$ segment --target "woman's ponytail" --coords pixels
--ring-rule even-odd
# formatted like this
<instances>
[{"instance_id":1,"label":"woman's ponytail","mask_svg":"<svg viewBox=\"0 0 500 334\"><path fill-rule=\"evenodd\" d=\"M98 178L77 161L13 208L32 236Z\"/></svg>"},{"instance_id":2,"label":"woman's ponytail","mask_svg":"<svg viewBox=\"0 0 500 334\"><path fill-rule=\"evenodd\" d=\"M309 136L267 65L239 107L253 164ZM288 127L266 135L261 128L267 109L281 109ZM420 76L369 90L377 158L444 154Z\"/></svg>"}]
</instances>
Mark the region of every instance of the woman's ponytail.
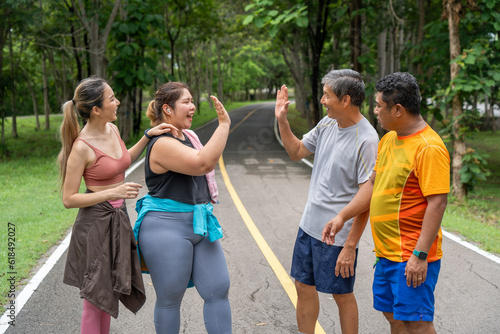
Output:
<instances>
[{"instance_id":1,"label":"woman's ponytail","mask_svg":"<svg viewBox=\"0 0 500 334\"><path fill-rule=\"evenodd\" d=\"M152 100L149 104L146 112L146 116L150 119L150 122L151 126L154 126L160 123L158 118L156 109L155 108L155 100Z\"/></svg>"},{"instance_id":2,"label":"woman's ponytail","mask_svg":"<svg viewBox=\"0 0 500 334\"><path fill-rule=\"evenodd\" d=\"M80 131L80 127L75 109L75 105L72 99L63 104L62 108L63 114L63 121L60 128L60 138L62 143L62 147L60 152L58 156L58 160L60 168L61 191L65 180L67 163L73 144L77 137Z\"/></svg>"}]
</instances>

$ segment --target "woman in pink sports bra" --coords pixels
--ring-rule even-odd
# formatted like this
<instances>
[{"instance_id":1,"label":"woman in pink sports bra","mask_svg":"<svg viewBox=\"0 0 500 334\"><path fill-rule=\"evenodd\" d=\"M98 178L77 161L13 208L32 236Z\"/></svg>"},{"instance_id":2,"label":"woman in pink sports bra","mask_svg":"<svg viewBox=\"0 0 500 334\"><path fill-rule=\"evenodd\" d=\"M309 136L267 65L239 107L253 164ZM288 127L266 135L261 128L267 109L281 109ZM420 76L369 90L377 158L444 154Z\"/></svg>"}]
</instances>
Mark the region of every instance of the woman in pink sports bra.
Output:
<instances>
[{"instance_id":1,"label":"woman in pink sports bra","mask_svg":"<svg viewBox=\"0 0 500 334\"><path fill-rule=\"evenodd\" d=\"M119 300L135 314L145 302L144 287L133 234L124 201L136 198L139 192L140 184L132 182L124 182L125 171L141 154L152 136L160 135L168 132L177 133L177 129L171 125L164 123L145 131L145 135L132 147L128 151L120 137L118 129L112 122L117 119L117 109L120 104L112 89L101 77L90 77L80 82L75 91L73 99L63 104L64 119L60 129L62 148L58 158L60 165L62 200L65 208L80 208L73 228L64 275L64 283L80 288L80 296L84 298L81 328L81 333L109 333L111 316L117 317ZM79 193L82 176L88 189L85 193ZM82 118L84 126L80 129L77 113Z\"/></svg>"}]
</instances>

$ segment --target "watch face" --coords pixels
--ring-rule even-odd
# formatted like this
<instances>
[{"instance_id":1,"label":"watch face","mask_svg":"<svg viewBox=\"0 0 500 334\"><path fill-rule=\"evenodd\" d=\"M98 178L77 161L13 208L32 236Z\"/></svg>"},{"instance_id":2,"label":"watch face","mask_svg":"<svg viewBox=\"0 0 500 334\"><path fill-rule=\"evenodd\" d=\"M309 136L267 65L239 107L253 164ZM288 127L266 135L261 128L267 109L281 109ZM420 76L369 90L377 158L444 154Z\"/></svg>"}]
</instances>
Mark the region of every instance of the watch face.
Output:
<instances>
[{"instance_id":1,"label":"watch face","mask_svg":"<svg viewBox=\"0 0 500 334\"><path fill-rule=\"evenodd\" d=\"M425 260L427 257L427 253L424 252L420 252L418 257L423 260Z\"/></svg>"}]
</instances>

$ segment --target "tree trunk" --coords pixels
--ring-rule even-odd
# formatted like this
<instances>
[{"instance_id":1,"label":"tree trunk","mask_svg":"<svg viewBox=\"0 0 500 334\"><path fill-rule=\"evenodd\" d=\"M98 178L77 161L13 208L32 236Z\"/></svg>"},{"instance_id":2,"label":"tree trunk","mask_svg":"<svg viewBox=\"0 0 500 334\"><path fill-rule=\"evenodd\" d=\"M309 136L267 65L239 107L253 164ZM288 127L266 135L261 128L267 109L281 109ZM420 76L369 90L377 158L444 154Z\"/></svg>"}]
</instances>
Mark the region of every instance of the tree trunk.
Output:
<instances>
[{"instance_id":1,"label":"tree trunk","mask_svg":"<svg viewBox=\"0 0 500 334\"><path fill-rule=\"evenodd\" d=\"M5 143L5 105L3 102L3 98L0 102L0 107L2 110L2 133L0 141L1 146L3 146ZM0 153L3 153L3 147L0 147Z\"/></svg>"},{"instance_id":2,"label":"tree trunk","mask_svg":"<svg viewBox=\"0 0 500 334\"><path fill-rule=\"evenodd\" d=\"M57 103L58 105L62 105L64 101L64 98L61 93L61 89L63 89L64 85L65 85L63 71L59 71L58 68L55 63L53 51L49 49L46 50L48 57L49 63L51 66L53 76L55 84L53 86L53 91L55 92Z\"/></svg>"},{"instance_id":3,"label":"tree trunk","mask_svg":"<svg viewBox=\"0 0 500 334\"><path fill-rule=\"evenodd\" d=\"M401 56L404 46L404 23L402 23L401 26L398 25L395 30L395 46L394 67L394 72L400 72L401 66Z\"/></svg>"},{"instance_id":4,"label":"tree trunk","mask_svg":"<svg viewBox=\"0 0 500 334\"><path fill-rule=\"evenodd\" d=\"M305 65L300 56L300 41L297 35L293 40L293 45L286 45L289 49L282 48L282 52L284 60L290 70L290 72L294 81L294 93L296 109L306 118L308 124L308 128L312 129L314 125L311 114L310 105L308 98L311 94L306 86L305 81L306 76L305 71Z\"/></svg>"},{"instance_id":5,"label":"tree trunk","mask_svg":"<svg viewBox=\"0 0 500 334\"><path fill-rule=\"evenodd\" d=\"M135 135L139 134L142 118L142 107L143 93L142 89L138 88L137 88L133 90L134 97L134 105L133 130L133 134Z\"/></svg>"},{"instance_id":6,"label":"tree trunk","mask_svg":"<svg viewBox=\"0 0 500 334\"><path fill-rule=\"evenodd\" d=\"M133 104L132 100L130 96L131 92L127 92L120 107L118 110L119 117L118 118L118 125L123 142L127 142L130 138L131 133L133 125L133 118L131 114L133 111Z\"/></svg>"},{"instance_id":7,"label":"tree trunk","mask_svg":"<svg viewBox=\"0 0 500 334\"><path fill-rule=\"evenodd\" d=\"M462 102L459 95L457 94L453 97L452 104L453 126L453 146L454 150L453 154L452 169L453 174L452 181L452 191L458 200L462 200L466 195L466 190L460 179L460 171L463 165L462 160L466 150L466 146L464 136L460 131L460 125L458 119L463 114L462 106ZM449 28L450 50L450 60L453 60L459 56L461 51L459 30L460 16L460 11L462 7L461 0L443 0L444 9L447 14ZM451 63L451 81L458 76L460 69L459 64L455 63ZM452 89L454 89L455 85L452 85Z\"/></svg>"},{"instance_id":8,"label":"tree trunk","mask_svg":"<svg viewBox=\"0 0 500 334\"><path fill-rule=\"evenodd\" d=\"M102 63L100 58L100 54L99 47L100 49L99 36L99 17L97 9L93 16L90 20L89 41L90 65L92 74L94 74L103 77Z\"/></svg>"},{"instance_id":9,"label":"tree trunk","mask_svg":"<svg viewBox=\"0 0 500 334\"><path fill-rule=\"evenodd\" d=\"M425 15L425 0L418 0L419 16L419 22L417 39L417 43L420 47L417 53L420 56L422 56L424 51L422 47L421 47L424 37ZM419 61L417 65L416 73L418 78L421 80L423 79L423 61Z\"/></svg>"},{"instance_id":10,"label":"tree trunk","mask_svg":"<svg viewBox=\"0 0 500 334\"><path fill-rule=\"evenodd\" d=\"M76 38L75 37L74 25L72 23L71 28L71 40L73 49L73 53L77 69L77 81L80 82L83 78L83 73L82 66L78 51L77 50Z\"/></svg>"},{"instance_id":11,"label":"tree trunk","mask_svg":"<svg viewBox=\"0 0 500 334\"><path fill-rule=\"evenodd\" d=\"M3 83L3 70L4 47L7 41L8 36L14 23L10 18L11 11L9 6L4 7L2 2L1 10L3 23L1 26L0 35L0 83ZM5 144L5 122L4 124L6 115L5 112L6 111L5 104L5 90L0 88L0 98L1 120L2 125L1 128L1 145Z\"/></svg>"},{"instance_id":12,"label":"tree trunk","mask_svg":"<svg viewBox=\"0 0 500 334\"><path fill-rule=\"evenodd\" d=\"M79 1L79 7L76 7L75 0L71 0L72 5L75 9L77 15L83 26L88 34L89 39L88 48L90 59L90 73L103 77L105 73L106 62L105 53L107 43L111 29L119 8L121 4L121 0L115 0L113 8L107 20L106 27L102 30L99 29L99 15L102 11L102 6L100 6L100 2L96 0L92 1L92 8L93 14L89 17L86 12L85 7L82 1Z\"/></svg>"},{"instance_id":13,"label":"tree trunk","mask_svg":"<svg viewBox=\"0 0 500 334\"><path fill-rule=\"evenodd\" d=\"M378 67L378 77L381 78L387 74L387 55L386 51L387 35L387 28L384 28L382 32L378 35L377 49Z\"/></svg>"},{"instance_id":14,"label":"tree trunk","mask_svg":"<svg viewBox=\"0 0 500 334\"><path fill-rule=\"evenodd\" d=\"M10 67L12 79L13 80L11 92L12 92L11 102L12 112L12 137L14 138L18 138L17 125L17 115L16 94L17 94L16 89L16 83L15 79L17 76L15 75L14 66L15 68L14 61L12 41L12 32L10 32L9 35L9 47L10 63Z\"/></svg>"},{"instance_id":15,"label":"tree trunk","mask_svg":"<svg viewBox=\"0 0 500 334\"><path fill-rule=\"evenodd\" d=\"M25 77L28 88L30 92L30 94L32 98L33 108L36 121L36 130L40 130L40 124L38 110L37 102L36 97L36 93L31 84L31 81L27 74L25 73L24 77Z\"/></svg>"},{"instance_id":16,"label":"tree trunk","mask_svg":"<svg viewBox=\"0 0 500 334\"><path fill-rule=\"evenodd\" d=\"M362 67L359 61L359 57L361 56L362 47L361 16L359 12L355 14L355 12L360 10L362 5L361 0L351 0L349 10L349 14L351 18L350 23L350 34L351 56L351 65L352 69L360 73L362 72Z\"/></svg>"},{"instance_id":17,"label":"tree trunk","mask_svg":"<svg viewBox=\"0 0 500 334\"><path fill-rule=\"evenodd\" d=\"M217 45L217 66L218 86L218 99L222 101L223 101L223 80L221 66L221 61L220 48L218 42Z\"/></svg>"},{"instance_id":18,"label":"tree trunk","mask_svg":"<svg viewBox=\"0 0 500 334\"><path fill-rule=\"evenodd\" d=\"M493 87L491 87L491 93L490 110L492 118L492 122L491 127L492 132L495 133L496 129L496 123L494 110L495 100L495 91Z\"/></svg>"},{"instance_id":19,"label":"tree trunk","mask_svg":"<svg viewBox=\"0 0 500 334\"><path fill-rule=\"evenodd\" d=\"M329 9L330 0L318 0L317 5L316 16L313 20L309 20L310 48L312 55L311 73L310 80L312 94L311 105L310 103L311 108L312 120L314 124L317 124L322 116L322 107L320 104L320 72L319 74L321 55L328 30L327 25L329 14ZM309 7L313 7L311 4Z\"/></svg>"},{"instance_id":20,"label":"tree trunk","mask_svg":"<svg viewBox=\"0 0 500 334\"><path fill-rule=\"evenodd\" d=\"M175 64L175 51L174 53L175 47L175 39L172 39L169 33L170 44L170 48L171 52L169 53L171 54L170 59L170 72L172 79L175 78L175 72L174 74Z\"/></svg>"},{"instance_id":21,"label":"tree trunk","mask_svg":"<svg viewBox=\"0 0 500 334\"><path fill-rule=\"evenodd\" d=\"M43 83L43 94L44 104L45 126L45 130L50 130L50 107L49 103L48 84L48 80L47 75L48 77L46 62L46 56L44 52L42 52L42 61Z\"/></svg>"},{"instance_id":22,"label":"tree trunk","mask_svg":"<svg viewBox=\"0 0 500 334\"><path fill-rule=\"evenodd\" d=\"M394 52L395 46L395 27L390 27L388 30L388 39L387 54L386 52L387 58L387 62L386 69L388 74L394 72L395 58L394 60L395 50Z\"/></svg>"},{"instance_id":23,"label":"tree trunk","mask_svg":"<svg viewBox=\"0 0 500 334\"><path fill-rule=\"evenodd\" d=\"M207 55L205 58L206 62L206 69L205 88L207 92L207 95L210 108L213 108L213 104L211 99L210 97L212 94L212 84L213 74L212 65L211 60L212 62L212 57L211 53L212 47L211 42L208 42L208 45L206 45ZM200 110L197 111L200 113Z\"/></svg>"}]
</instances>

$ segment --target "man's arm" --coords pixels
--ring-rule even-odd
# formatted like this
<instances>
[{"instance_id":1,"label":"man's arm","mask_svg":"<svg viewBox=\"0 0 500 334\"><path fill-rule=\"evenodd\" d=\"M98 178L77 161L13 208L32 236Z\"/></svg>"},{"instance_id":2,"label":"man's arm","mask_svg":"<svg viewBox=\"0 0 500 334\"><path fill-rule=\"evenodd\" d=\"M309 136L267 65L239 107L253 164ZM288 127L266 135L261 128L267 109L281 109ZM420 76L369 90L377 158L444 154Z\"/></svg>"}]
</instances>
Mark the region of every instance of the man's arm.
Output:
<instances>
[{"instance_id":1,"label":"man's arm","mask_svg":"<svg viewBox=\"0 0 500 334\"><path fill-rule=\"evenodd\" d=\"M376 172L373 172L369 180L362 185L350 203L341 210L338 215L328 222L324 228L322 234L322 241L332 246L335 240L335 236L343 227L345 222L350 219L363 213L369 209L372 193L376 175Z\"/></svg>"},{"instance_id":2,"label":"man's arm","mask_svg":"<svg viewBox=\"0 0 500 334\"><path fill-rule=\"evenodd\" d=\"M275 111L275 115L277 119L281 138L286 151L292 160L297 161L302 159L312 154L304 145L302 141L297 138L293 133L287 120L288 108L290 101L288 101L288 89L284 84L281 89L282 90L278 90L277 95Z\"/></svg>"},{"instance_id":3,"label":"man's arm","mask_svg":"<svg viewBox=\"0 0 500 334\"><path fill-rule=\"evenodd\" d=\"M421 232L415 248L418 251L428 252L430 249L438 233L447 204L447 194L438 194L425 197L428 203L423 219ZM411 256L407 263L405 273L408 286L416 287L425 281L427 273L427 260L418 259L415 255L411 255Z\"/></svg>"},{"instance_id":4,"label":"man's arm","mask_svg":"<svg viewBox=\"0 0 500 334\"><path fill-rule=\"evenodd\" d=\"M356 247L359 241L366 226L368 220L369 214L369 209L354 218L352 226L345 243L343 248L339 255L336 266L335 271L335 275L337 276L340 274L343 278L347 278L354 275L354 265L356 257ZM359 185L360 189L366 182Z\"/></svg>"}]
</instances>

